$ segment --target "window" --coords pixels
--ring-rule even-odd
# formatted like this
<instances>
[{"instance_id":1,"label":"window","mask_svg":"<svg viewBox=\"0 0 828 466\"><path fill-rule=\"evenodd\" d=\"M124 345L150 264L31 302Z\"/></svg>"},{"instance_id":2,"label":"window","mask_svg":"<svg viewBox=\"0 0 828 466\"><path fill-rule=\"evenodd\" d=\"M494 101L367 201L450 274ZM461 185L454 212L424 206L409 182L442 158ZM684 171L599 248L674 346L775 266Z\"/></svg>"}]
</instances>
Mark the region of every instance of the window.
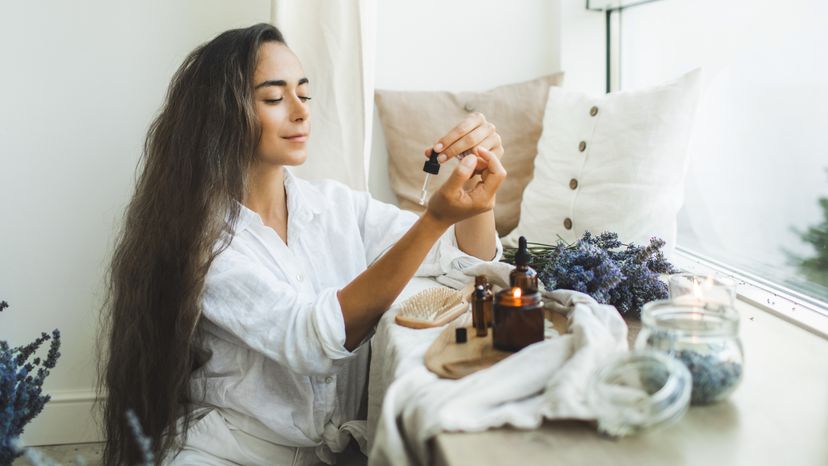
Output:
<instances>
[{"instance_id":1,"label":"window","mask_svg":"<svg viewBox=\"0 0 828 466\"><path fill-rule=\"evenodd\" d=\"M765 0L661 0L618 11L618 24L620 89L631 89L659 84L699 66L703 67L703 83L689 149L691 161L687 176L685 206L679 215L679 248L710 258L824 302L828 301L828 88L828 27L828 4L818 0L795 0L784 2Z\"/></svg>"}]
</instances>

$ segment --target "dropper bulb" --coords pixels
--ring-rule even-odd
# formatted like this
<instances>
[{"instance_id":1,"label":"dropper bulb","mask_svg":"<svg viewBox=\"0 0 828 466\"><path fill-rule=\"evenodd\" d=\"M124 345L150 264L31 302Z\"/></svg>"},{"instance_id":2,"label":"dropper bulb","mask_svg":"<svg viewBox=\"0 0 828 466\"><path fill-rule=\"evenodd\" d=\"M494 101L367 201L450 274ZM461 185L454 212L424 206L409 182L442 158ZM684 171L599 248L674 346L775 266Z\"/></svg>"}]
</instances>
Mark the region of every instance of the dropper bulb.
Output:
<instances>
[{"instance_id":1,"label":"dropper bulb","mask_svg":"<svg viewBox=\"0 0 828 466\"><path fill-rule=\"evenodd\" d=\"M531 255L528 250L528 246L526 238L523 236L519 236L519 246L515 256L516 265L520 266L524 266L528 265L531 259Z\"/></svg>"}]
</instances>

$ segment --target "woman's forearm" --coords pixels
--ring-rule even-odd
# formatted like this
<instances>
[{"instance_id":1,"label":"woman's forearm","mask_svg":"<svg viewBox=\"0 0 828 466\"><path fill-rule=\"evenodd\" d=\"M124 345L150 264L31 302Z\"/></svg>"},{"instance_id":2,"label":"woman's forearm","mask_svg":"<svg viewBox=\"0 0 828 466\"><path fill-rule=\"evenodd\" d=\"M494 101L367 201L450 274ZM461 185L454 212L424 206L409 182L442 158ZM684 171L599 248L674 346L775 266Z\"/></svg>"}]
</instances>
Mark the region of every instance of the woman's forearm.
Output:
<instances>
[{"instance_id":1,"label":"woman's forearm","mask_svg":"<svg viewBox=\"0 0 828 466\"><path fill-rule=\"evenodd\" d=\"M427 254L443 233L447 230L449 225L439 222L426 213L416 222L402 238L371 266L338 292L338 297L344 318L346 334L345 346L349 351L354 349L368 334L379 319L384 311L388 309L414 275Z\"/></svg>"},{"instance_id":2,"label":"woman's forearm","mask_svg":"<svg viewBox=\"0 0 828 466\"><path fill-rule=\"evenodd\" d=\"M496 234L494 215L492 209L457 223L455 226L455 234L459 248L465 253L483 260L492 260L496 253Z\"/></svg>"}]
</instances>

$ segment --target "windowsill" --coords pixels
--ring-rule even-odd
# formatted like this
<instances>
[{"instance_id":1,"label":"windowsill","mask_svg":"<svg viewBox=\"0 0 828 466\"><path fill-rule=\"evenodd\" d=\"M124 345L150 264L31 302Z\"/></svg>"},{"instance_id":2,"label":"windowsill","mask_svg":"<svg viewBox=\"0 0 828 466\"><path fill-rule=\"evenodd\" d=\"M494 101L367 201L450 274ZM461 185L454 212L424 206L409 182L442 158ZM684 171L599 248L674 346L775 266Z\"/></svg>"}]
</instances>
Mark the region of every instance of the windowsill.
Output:
<instances>
[{"instance_id":1,"label":"windowsill","mask_svg":"<svg viewBox=\"0 0 828 466\"><path fill-rule=\"evenodd\" d=\"M828 354L828 341L817 331L789 318L781 319L766 306L758 306L741 295L735 305L741 316L740 334L745 350L746 368L742 382L729 399L712 405L691 407L683 419L673 425L638 435L612 440L597 435L594 424L574 421L548 421L536 430L520 430L507 427L475 433L447 432L438 434L434 443L435 464L446 466L473 464L480 466L507 464L519 456L522 465L615 464L646 466L677 464L688 466L724 464L776 465L781 464L826 464L824 441L828 428L828 418L824 414L828 408L828 380L823 370ZM695 259L685 257L672 262L678 266Z\"/></svg>"},{"instance_id":2,"label":"windowsill","mask_svg":"<svg viewBox=\"0 0 828 466\"><path fill-rule=\"evenodd\" d=\"M782 288L742 271L736 270L690 251L678 247L671 261L676 267L688 272L703 274L712 274L717 273L732 278L737 282L736 291L738 299L782 319L823 338L828 339L828 303L803 295L794 291Z\"/></svg>"}]
</instances>

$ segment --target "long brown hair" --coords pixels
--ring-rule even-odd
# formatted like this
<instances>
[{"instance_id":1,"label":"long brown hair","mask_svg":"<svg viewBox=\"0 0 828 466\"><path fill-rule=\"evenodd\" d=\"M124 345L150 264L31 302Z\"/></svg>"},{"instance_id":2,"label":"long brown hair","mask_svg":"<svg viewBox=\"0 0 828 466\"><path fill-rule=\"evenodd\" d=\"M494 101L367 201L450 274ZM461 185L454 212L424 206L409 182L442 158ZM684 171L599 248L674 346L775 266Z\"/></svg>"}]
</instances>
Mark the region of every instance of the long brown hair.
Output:
<instances>
[{"instance_id":1,"label":"long brown hair","mask_svg":"<svg viewBox=\"0 0 828 466\"><path fill-rule=\"evenodd\" d=\"M237 218L246 183L246 175L261 133L254 109L252 81L261 44L272 41L285 43L281 34L273 25L259 24L248 28L227 31L192 52L173 76L162 110L148 129L134 195L129 203L108 276L108 296L104 307L101 339L99 382L106 439L104 465L137 464L140 452L127 423L126 412L133 409L150 440L157 462L177 447L175 435L189 427L190 379L192 371L206 362L197 331L201 314L200 301L207 270L217 254L227 246L229 235L224 234Z\"/></svg>"}]
</instances>

